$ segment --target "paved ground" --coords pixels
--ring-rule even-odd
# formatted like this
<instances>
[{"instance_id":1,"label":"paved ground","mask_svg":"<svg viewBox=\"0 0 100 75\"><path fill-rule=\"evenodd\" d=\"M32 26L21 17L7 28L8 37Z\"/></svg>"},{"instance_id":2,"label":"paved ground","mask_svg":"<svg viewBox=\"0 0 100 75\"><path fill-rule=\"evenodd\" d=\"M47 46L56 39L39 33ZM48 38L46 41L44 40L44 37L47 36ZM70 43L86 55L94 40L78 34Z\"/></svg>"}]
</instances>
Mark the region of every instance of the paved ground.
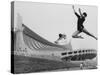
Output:
<instances>
[{"instance_id":1,"label":"paved ground","mask_svg":"<svg viewBox=\"0 0 100 75\"><path fill-rule=\"evenodd\" d=\"M67 62L66 63L64 62L56 61L44 59L36 58L27 57L14 55L14 73L18 74L21 73L25 73L36 72L51 71L60 71L75 70L79 70L80 68L79 64L75 63L73 63L69 62L71 63ZM84 69L86 69L85 67Z\"/></svg>"}]
</instances>

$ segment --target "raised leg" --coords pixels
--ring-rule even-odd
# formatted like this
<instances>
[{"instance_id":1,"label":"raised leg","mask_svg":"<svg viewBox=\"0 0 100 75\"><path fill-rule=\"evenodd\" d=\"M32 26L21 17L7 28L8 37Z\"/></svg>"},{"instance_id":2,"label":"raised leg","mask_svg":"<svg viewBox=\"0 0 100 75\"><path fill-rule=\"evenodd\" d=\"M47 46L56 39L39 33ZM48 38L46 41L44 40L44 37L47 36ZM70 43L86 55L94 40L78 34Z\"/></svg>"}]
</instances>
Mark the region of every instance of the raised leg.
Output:
<instances>
[{"instance_id":1,"label":"raised leg","mask_svg":"<svg viewBox=\"0 0 100 75\"><path fill-rule=\"evenodd\" d=\"M82 38L83 40L83 37L82 36L78 36L78 34L82 33L79 31L75 31L72 36L74 38Z\"/></svg>"},{"instance_id":2,"label":"raised leg","mask_svg":"<svg viewBox=\"0 0 100 75\"><path fill-rule=\"evenodd\" d=\"M97 37L96 37L90 33L84 28L83 31L84 33L92 37L97 40Z\"/></svg>"}]
</instances>

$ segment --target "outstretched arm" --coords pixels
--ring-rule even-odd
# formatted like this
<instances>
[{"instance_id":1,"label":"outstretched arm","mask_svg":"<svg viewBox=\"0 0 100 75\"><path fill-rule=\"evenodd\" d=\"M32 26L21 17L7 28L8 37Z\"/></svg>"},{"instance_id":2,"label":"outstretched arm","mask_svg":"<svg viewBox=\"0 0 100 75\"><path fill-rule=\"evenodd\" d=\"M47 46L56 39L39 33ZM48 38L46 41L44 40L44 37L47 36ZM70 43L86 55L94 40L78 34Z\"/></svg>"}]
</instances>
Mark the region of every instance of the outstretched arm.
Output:
<instances>
[{"instance_id":1,"label":"outstretched arm","mask_svg":"<svg viewBox=\"0 0 100 75\"><path fill-rule=\"evenodd\" d=\"M81 9L79 7L79 12L82 18L82 16L83 16L81 12Z\"/></svg>"},{"instance_id":2,"label":"outstretched arm","mask_svg":"<svg viewBox=\"0 0 100 75\"><path fill-rule=\"evenodd\" d=\"M72 7L75 14L75 12L76 12L74 8L74 4Z\"/></svg>"},{"instance_id":3,"label":"outstretched arm","mask_svg":"<svg viewBox=\"0 0 100 75\"><path fill-rule=\"evenodd\" d=\"M75 11L74 6L74 4L72 7L74 12L77 17L80 17L80 15Z\"/></svg>"}]
</instances>

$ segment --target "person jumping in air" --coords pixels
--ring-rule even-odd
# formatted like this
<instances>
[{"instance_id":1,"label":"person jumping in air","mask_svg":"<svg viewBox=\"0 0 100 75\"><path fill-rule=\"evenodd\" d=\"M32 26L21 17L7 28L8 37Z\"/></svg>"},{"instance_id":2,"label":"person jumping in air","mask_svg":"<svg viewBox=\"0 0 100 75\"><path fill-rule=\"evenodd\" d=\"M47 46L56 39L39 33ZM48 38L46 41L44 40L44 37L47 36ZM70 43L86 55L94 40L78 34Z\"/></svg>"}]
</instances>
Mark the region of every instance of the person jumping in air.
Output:
<instances>
[{"instance_id":1,"label":"person jumping in air","mask_svg":"<svg viewBox=\"0 0 100 75\"><path fill-rule=\"evenodd\" d=\"M81 9L79 7L79 12L80 14L77 13L74 8L74 4L72 7L74 11L74 12L78 19L77 24L77 32L76 30L72 36L74 38L82 38L83 40L83 37L78 35L79 34L82 32L83 32L88 35L92 37L97 40L97 37L96 37L90 33L84 28L83 24L85 20L86 16L87 18L87 13L85 12L81 13Z\"/></svg>"},{"instance_id":2,"label":"person jumping in air","mask_svg":"<svg viewBox=\"0 0 100 75\"><path fill-rule=\"evenodd\" d=\"M60 32L59 37L55 42L57 44L61 43L61 42L66 40L66 35L65 34L61 34Z\"/></svg>"},{"instance_id":3,"label":"person jumping in air","mask_svg":"<svg viewBox=\"0 0 100 75\"><path fill-rule=\"evenodd\" d=\"M73 50L72 47L71 41L72 40L68 41L67 36L66 34L61 34L60 32L59 37L55 42L55 44L64 46L67 50Z\"/></svg>"}]
</instances>

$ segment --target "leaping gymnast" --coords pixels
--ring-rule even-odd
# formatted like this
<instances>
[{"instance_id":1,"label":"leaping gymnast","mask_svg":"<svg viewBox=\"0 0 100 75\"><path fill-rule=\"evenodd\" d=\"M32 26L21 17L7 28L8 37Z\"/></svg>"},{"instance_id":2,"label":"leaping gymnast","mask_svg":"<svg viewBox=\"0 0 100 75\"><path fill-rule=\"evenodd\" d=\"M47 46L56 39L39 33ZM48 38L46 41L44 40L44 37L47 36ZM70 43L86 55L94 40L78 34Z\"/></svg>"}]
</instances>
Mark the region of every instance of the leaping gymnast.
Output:
<instances>
[{"instance_id":1,"label":"leaping gymnast","mask_svg":"<svg viewBox=\"0 0 100 75\"><path fill-rule=\"evenodd\" d=\"M81 13L81 9L79 7L79 12L80 14L77 13L74 8L74 4L72 7L74 11L74 12L78 19L77 22L77 31L74 32L72 36L74 38L82 38L83 40L83 37L78 35L82 32L92 37L97 40L97 37L96 37L90 33L84 28L83 24L85 20L86 16L87 18L87 13L85 12Z\"/></svg>"}]
</instances>

